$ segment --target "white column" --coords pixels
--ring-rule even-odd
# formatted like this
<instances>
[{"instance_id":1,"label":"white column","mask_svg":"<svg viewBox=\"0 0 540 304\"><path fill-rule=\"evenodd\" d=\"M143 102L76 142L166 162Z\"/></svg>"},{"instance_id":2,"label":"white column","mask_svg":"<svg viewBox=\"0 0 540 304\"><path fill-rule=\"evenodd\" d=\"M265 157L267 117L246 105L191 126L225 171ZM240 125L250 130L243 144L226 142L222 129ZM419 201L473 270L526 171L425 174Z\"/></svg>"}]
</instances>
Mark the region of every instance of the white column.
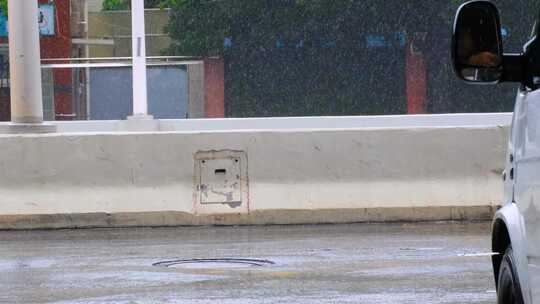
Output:
<instances>
[{"instance_id":1,"label":"white column","mask_svg":"<svg viewBox=\"0 0 540 304\"><path fill-rule=\"evenodd\" d=\"M85 70L85 78L86 100L86 120L92 120L91 113L91 101L90 78L90 69L88 66ZM88 0L83 0L84 4L84 36L88 41L89 37L89 13ZM89 44L85 42L84 51L84 55L86 58L90 58L90 51Z\"/></svg>"},{"instance_id":2,"label":"white column","mask_svg":"<svg viewBox=\"0 0 540 304\"><path fill-rule=\"evenodd\" d=\"M13 123L26 124L39 124L43 122L42 87L41 79L39 30L38 21L38 5L36 0L8 0L9 20L9 49L10 71L11 103L11 120Z\"/></svg>"},{"instance_id":3,"label":"white column","mask_svg":"<svg viewBox=\"0 0 540 304\"><path fill-rule=\"evenodd\" d=\"M146 52L145 41L145 29L144 6L144 0L131 0L132 26L132 41L133 85L133 117L148 117L147 90Z\"/></svg>"}]
</instances>

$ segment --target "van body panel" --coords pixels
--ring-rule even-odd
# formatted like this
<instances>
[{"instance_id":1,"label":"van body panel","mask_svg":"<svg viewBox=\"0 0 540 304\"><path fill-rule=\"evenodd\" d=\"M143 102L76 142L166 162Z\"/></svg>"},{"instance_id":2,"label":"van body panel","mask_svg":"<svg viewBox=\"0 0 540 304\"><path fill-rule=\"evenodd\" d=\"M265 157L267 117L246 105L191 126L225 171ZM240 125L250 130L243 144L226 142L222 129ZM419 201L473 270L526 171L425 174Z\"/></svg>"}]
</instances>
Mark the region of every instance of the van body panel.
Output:
<instances>
[{"instance_id":1,"label":"van body panel","mask_svg":"<svg viewBox=\"0 0 540 304\"><path fill-rule=\"evenodd\" d=\"M515 174L514 197L520 213L523 219L525 242L523 245L526 252L527 256L531 293L533 303L540 303L540 90L530 91L525 91L521 90L516 105L515 114L518 119L516 119L517 140L514 142L515 158Z\"/></svg>"}]
</instances>

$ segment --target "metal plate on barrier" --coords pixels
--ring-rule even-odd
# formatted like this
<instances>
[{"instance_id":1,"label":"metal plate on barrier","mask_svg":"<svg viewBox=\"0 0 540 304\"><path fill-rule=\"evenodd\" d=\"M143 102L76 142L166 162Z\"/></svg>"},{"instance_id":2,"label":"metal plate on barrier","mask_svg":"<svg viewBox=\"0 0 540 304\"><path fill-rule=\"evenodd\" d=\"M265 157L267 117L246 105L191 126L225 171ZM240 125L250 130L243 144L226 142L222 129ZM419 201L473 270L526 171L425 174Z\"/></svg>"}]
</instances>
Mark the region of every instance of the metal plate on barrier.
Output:
<instances>
[{"instance_id":1,"label":"metal plate on barrier","mask_svg":"<svg viewBox=\"0 0 540 304\"><path fill-rule=\"evenodd\" d=\"M216 159L200 160L199 165L201 169L201 182L199 188L201 199L201 204L222 204L237 205L241 204L240 169L240 160L236 158L226 158L224 159Z\"/></svg>"},{"instance_id":2,"label":"metal plate on barrier","mask_svg":"<svg viewBox=\"0 0 540 304\"><path fill-rule=\"evenodd\" d=\"M211 151L197 153L195 157L195 179L196 183L195 188L195 208L198 213L240 213L248 211L248 203L247 158L244 152L238 151Z\"/></svg>"}]
</instances>

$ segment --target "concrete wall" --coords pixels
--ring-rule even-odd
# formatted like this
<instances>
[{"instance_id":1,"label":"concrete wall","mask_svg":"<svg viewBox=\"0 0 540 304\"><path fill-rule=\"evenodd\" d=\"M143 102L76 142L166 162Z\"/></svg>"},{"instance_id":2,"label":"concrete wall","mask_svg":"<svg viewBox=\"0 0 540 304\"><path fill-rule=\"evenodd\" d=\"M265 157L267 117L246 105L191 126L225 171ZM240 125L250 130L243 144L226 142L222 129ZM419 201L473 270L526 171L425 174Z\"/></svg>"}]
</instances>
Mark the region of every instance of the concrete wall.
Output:
<instances>
[{"instance_id":1,"label":"concrete wall","mask_svg":"<svg viewBox=\"0 0 540 304\"><path fill-rule=\"evenodd\" d=\"M245 129L227 130L152 132L135 133L102 132L115 127L113 121L100 132L41 135L0 135L0 228L43 228L220 224L278 224L418 220L488 219L502 198L502 174L510 114L477 116L471 115L408 117L385 117L386 126L379 125L379 119L357 118L356 124L364 127L342 127L353 124L354 118L314 118L308 121L292 120L299 127L284 129L278 119L274 129L249 129L249 120ZM302 128L319 120L319 129ZM334 126L325 128L324 119L333 120ZM60 130L70 124L74 132L74 123L59 123ZM174 121L161 121L170 127ZM428 121L437 122L430 126L426 125ZM454 119L455 126L447 125Z\"/></svg>"},{"instance_id":2,"label":"concrete wall","mask_svg":"<svg viewBox=\"0 0 540 304\"><path fill-rule=\"evenodd\" d=\"M189 97L188 106L188 118L205 118L205 112L204 105L205 101L204 84L204 63L200 63L196 64L187 65L188 83L188 99Z\"/></svg>"},{"instance_id":3,"label":"concrete wall","mask_svg":"<svg viewBox=\"0 0 540 304\"><path fill-rule=\"evenodd\" d=\"M42 76L42 80L43 116L45 120L55 120L55 102L54 98L55 96L54 87L55 89L54 80L54 74L52 70L42 70L41 72Z\"/></svg>"}]
</instances>

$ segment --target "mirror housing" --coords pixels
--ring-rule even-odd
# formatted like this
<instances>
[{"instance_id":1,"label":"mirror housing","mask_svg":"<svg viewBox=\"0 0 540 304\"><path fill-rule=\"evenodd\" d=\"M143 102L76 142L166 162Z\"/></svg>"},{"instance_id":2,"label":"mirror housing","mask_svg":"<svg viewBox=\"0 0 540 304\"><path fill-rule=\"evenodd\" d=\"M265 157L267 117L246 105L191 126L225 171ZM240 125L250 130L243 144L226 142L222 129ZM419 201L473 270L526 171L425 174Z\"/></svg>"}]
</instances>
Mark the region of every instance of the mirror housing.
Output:
<instances>
[{"instance_id":1,"label":"mirror housing","mask_svg":"<svg viewBox=\"0 0 540 304\"><path fill-rule=\"evenodd\" d=\"M499 83L503 78L503 73L504 69L503 60L504 59L502 41L500 17L497 7L489 1L481 0L467 2L462 5L457 12L454 24L452 42L452 60L455 72L459 78L467 82L474 83Z\"/></svg>"}]
</instances>

